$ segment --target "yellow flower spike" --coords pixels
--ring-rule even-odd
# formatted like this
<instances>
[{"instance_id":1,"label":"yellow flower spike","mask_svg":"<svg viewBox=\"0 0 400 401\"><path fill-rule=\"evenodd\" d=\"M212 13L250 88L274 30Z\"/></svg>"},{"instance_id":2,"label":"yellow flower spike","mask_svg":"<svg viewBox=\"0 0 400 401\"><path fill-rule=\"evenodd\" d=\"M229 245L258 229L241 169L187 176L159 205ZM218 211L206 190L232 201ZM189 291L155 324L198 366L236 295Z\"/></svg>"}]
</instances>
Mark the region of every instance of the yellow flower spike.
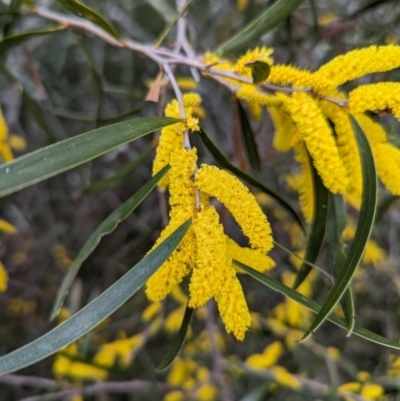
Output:
<instances>
[{"instance_id":1,"label":"yellow flower spike","mask_svg":"<svg viewBox=\"0 0 400 401\"><path fill-rule=\"evenodd\" d=\"M300 206L305 219L309 223L311 222L314 216L315 199L313 178L311 162L310 157L308 156L306 148L303 141L294 147L295 160L300 163L301 172L295 177L294 182L294 188L298 191L299 195Z\"/></svg>"},{"instance_id":2,"label":"yellow flower spike","mask_svg":"<svg viewBox=\"0 0 400 401\"><path fill-rule=\"evenodd\" d=\"M21 151L26 149L26 140L21 137L17 135L12 134L10 135L9 136L9 141L8 141L11 148L17 151Z\"/></svg>"},{"instance_id":3,"label":"yellow flower spike","mask_svg":"<svg viewBox=\"0 0 400 401\"><path fill-rule=\"evenodd\" d=\"M196 184L200 190L211 196L215 197L226 206L240 226L243 232L249 239L250 244L253 249L257 249L263 253L267 253L271 249L273 245L270 225L255 198L249 191L247 187L234 176L214 166L203 164L198 171L196 179Z\"/></svg>"},{"instance_id":4,"label":"yellow flower spike","mask_svg":"<svg viewBox=\"0 0 400 401\"><path fill-rule=\"evenodd\" d=\"M387 189L394 195L400 195L400 150L391 145L387 143L386 144L378 143L379 144L372 145L372 149L378 174L379 177Z\"/></svg>"},{"instance_id":5,"label":"yellow flower spike","mask_svg":"<svg viewBox=\"0 0 400 401\"><path fill-rule=\"evenodd\" d=\"M331 130L328 124L316 102L310 95L300 92L295 92L288 106L292 118L300 132L313 161L313 163L321 178L325 186L333 193L343 193L347 191L348 181L344 167L339 155L337 146Z\"/></svg>"},{"instance_id":6,"label":"yellow flower spike","mask_svg":"<svg viewBox=\"0 0 400 401\"><path fill-rule=\"evenodd\" d=\"M169 313L165 320L165 328L167 332L172 333L178 331L181 325L185 310L185 306L180 306Z\"/></svg>"},{"instance_id":7,"label":"yellow flower spike","mask_svg":"<svg viewBox=\"0 0 400 401\"><path fill-rule=\"evenodd\" d=\"M216 294L217 294L224 285L226 278L226 271L230 271L231 260L228 256L224 232L223 227L219 221L219 216L213 206L207 206L198 213L194 225L194 229L197 245L197 257L191 278L189 288L190 295L189 306L195 308L203 305Z\"/></svg>"},{"instance_id":8,"label":"yellow flower spike","mask_svg":"<svg viewBox=\"0 0 400 401\"><path fill-rule=\"evenodd\" d=\"M281 341L276 341L271 344L265 348L262 354L258 354L252 355L246 359L246 363L254 367L257 367L265 369L275 365L278 360L281 356L283 352L283 347Z\"/></svg>"},{"instance_id":9,"label":"yellow flower spike","mask_svg":"<svg viewBox=\"0 0 400 401\"><path fill-rule=\"evenodd\" d=\"M199 95L194 93L188 93L183 95L183 100L186 117L186 121L181 123L174 124L163 128L161 132L156 150L156 155L154 159L152 172L153 176L159 172L163 168L170 163L171 154L176 149L183 148L183 135L187 129L194 131L199 129L198 123L198 119L192 116L193 112L193 108L199 106L201 99ZM179 105L176 99L175 99L168 103L164 111L164 112L167 117L180 118L180 114ZM169 184L169 172L159 181L158 186L164 190Z\"/></svg>"},{"instance_id":10,"label":"yellow flower spike","mask_svg":"<svg viewBox=\"0 0 400 401\"><path fill-rule=\"evenodd\" d=\"M274 50L272 48L268 48L263 46L264 47L258 47L252 50L248 50L245 54L238 59L234 67L234 71L239 74L251 78L251 69L245 64L250 63L256 61L260 61L264 62L268 64L272 64L273 60L271 56Z\"/></svg>"},{"instance_id":11,"label":"yellow flower spike","mask_svg":"<svg viewBox=\"0 0 400 401\"><path fill-rule=\"evenodd\" d=\"M340 157L347 172L349 179L349 184L348 191L360 197L362 193L362 170L358 147L348 115L342 108L330 102L322 101L320 105L325 116L331 120L334 125L337 139L336 139Z\"/></svg>"},{"instance_id":12,"label":"yellow flower spike","mask_svg":"<svg viewBox=\"0 0 400 401\"><path fill-rule=\"evenodd\" d=\"M8 282L8 274L4 266L0 260L0 292L5 292L7 288Z\"/></svg>"},{"instance_id":13,"label":"yellow flower spike","mask_svg":"<svg viewBox=\"0 0 400 401\"><path fill-rule=\"evenodd\" d=\"M206 383L202 385L196 390L196 395L198 400L201 401L212 401L216 399L218 395L218 391L217 387L210 383Z\"/></svg>"},{"instance_id":14,"label":"yellow flower spike","mask_svg":"<svg viewBox=\"0 0 400 401\"><path fill-rule=\"evenodd\" d=\"M16 227L13 225L2 219L0 219L0 231L5 233L11 235L15 234L17 231Z\"/></svg>"},{"instance_id":15,"label":"yellow flower spike","mask_svg":"<svg viewBox=\"0 0 400 401\"><path fill-rule=\"evenodd\" d=\"M7 125L3 114L1 108L0 109L0 143L6 141L8 137L8 127Z\"/></svg>"},{"instance_id":16,"label":"yellow flower spike","mask_svg":"<svg viewBox=\"0 0 400 401\"><path fill-rule=\"evenodd\" d=\"M335 88L347 82L371 73L383 72L391 70L400 66L400 46L388 45L390 46L373 46L366 48L354 50L342 55L336 57L324 65L314 73L315 78L324 83L320 88Z\"/></svg>"},{"instance_id":17,"label":"yellow flower spike","mask_svg":"<svg viewBox=\"0 0 400 401\"><path fill-rule=\"evenodd\" d=\"M295 67L288 65L275 65L271 67L270 74L266 81L268 83L272 83L281 85L285 86L290 85L297 88L310 88L319 87L322 83L312 72L305 70L301 70Z\"/></svg>"},{"instance_id":18,"label":"yellow flower spike","mask_svg":"<svg viewBox=\"0 0 400 401\"><path fill-rule=\"evenodd\" d=\"M3 143L0 142L0 155L2 159L3 162L6 163L12 161L14 158L11 148L8 143L5 142Z\"/></svg>"},{"instance_id":19,"label":"yellow flower spike","mask_svg":"<svg viewBox=\"0 0 400 401\"><path fill-rule=\"evenodd\" d=\"M232 333L238 340L243 341L245 334L251 323L251 318L241 285L235 274L233 267L232 266L223 285L220 291L215 297L222 320L228 333Z\"/></svg>"},{"instance_id":20,"label":"yellow flower spike","mask_svg":"<svg viewBox=\"0 0 400 401\"><path fill-rule=\"evenodd\" d=\"M162 309L162 303L160 303L154 302L156 303L152 303L144 309L143 313L142 311L141 320L144 322L148 322L152 320L155 316L157 316Z\"/></svg>"},{"instance_id":21,"label":"yellow flower spike","mask_svg":"<svg viewBox=\"0 0 400 401\"><path fill-rule=\"evenodd\" d=\"M398 107L400 106L400 83L394 82L383 82L379 83L359 86L349 93L349 108L350 112L355 114L362 113L367 110L372 111L386 110L393 111L396 118L400 119L400 115Z\"/></svg>"},{"instance_id":22,"label":"yellow flower spike","mask_svg":"<svg viewBox=\"0 0 400 401\"><path fill-rule=\"evenodd\" d=\"M256 270L261 272L265 272L270 270L275 267L275 261L268 256L263 254L260 252L246 247L242 247L237 244L234 240L227 236L225 236L227 251L229 258L236 260L251 267ZM245 273L238 268L235 269L237 273Z\"/></svg>"},{"instance_id":23,"label":"yellow flower spike","mask_svg":"<svg viewBox=\"0 0 400 401\"><path fill-rule=\"evenodd\" d=\"M294 376L287 371L284 367L280 366L273 366L271 369L274 375L276 380L280 385L291 388L291 389L296 390L300 389L302 386L299 380Z\"/></svg>"},{"instance_id":24,"label":"yellow flower spike","mask_svg":"<svg viewBox=\"0 0 400 401\"><path fill-rule=\"evenodd\" d=\"M384 395L385 392L382 386L375 384L371 383L367 383L363 385L361 392L361 396L371 400L377 399Z\"/></svg>"},{"instance_id":25,"label":"yellow flower spike","mask_svg":"<svg viewBox=\"0 0 400 401\"><path fill-rule=\"evenodd\" d=\"M359 114L355 116L357 121L365 132L368 138L372 145L376 143L385 143L388 141L386 132L383 127L368 116L364 114Z\"/></svg>"}]
</instances>

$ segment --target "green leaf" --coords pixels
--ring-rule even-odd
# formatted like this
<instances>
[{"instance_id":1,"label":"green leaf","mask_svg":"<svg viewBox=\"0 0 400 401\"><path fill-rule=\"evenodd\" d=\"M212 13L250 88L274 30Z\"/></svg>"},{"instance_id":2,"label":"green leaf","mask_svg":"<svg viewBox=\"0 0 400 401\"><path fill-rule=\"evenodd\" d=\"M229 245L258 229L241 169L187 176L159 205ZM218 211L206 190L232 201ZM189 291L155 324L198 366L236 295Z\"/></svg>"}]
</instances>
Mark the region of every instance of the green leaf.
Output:
<instances>
[{"instance_id":1,"label":"green leaf","mask_svg":"<svg viewBox=\"0 0 400 401\"><path fill-rule=\"evenodd\" d=\"M317 303L289 287L279 282L274 279L263 274L240 262L233 260L233 263L258 281L276 292L278 292L292 299L315 313L319 313L321 310L321 306ZM354 334L369 341L394 349L400 350L400 343L387 339L357 325L355 325L353 331ZM333 313L329 313L326 318L336 325L344 329L347 329L345 319Z\"/></svg>"},{"instance_id":2,"label":"green leaf","mask_svg":"<svg viewBox=\"0 0 400 401\"><path fill-rule=\"evenodd\" d=\"M323 184L320 177L312 163L310 162L312 173L312 177L314 189L314 214L310 232L308 236L306 250L304 260L312 264L316 262L318 256L323 243L327 220L328 206L328 191ZM296 276L293 288L296 289L306 278L311 270L311 265L303 262ZM307 151L307 158L309 156Z\"/></svg>"},{"instance_id":3,"label":"green leaf","mask_svg":"<svg viewBox=\"0 0 400 401\"><path fill-rule=\"evenodd\" d=\"M304 231L304 228L301 220L291 205L277 192L255 178L249 175L237 167L233 165L212 140L204 130L201 126L200 128L200 137L204 144L215 159L220 165L233 173L237 176L241 178L248 183L259 189L265 193L269 195L274 199L290 214Z\"/></svg>"},{"instance_id":4,"label":"green leaf","mask_svg":"<svg viewBox=\"0 0 400 401\"><path fill-rule=\"evenodd\" d=\"M98 193L112 188L119 184L125 178L133 173L138 166L142 163L145 158L153 148L152 144L148 144L137 157L128 163L121 169L115 174L102 180L96 182L88 186L82 190L81 194L86 195Z\"/></svg>"},{"instance_id":5,"label":"green leaf","mask_svg":"<svg viewBox=\"0 0 400 401\"><path fill-rule=\"evenodd\" d=\"M218 47L214 52L221 53L226 53L245 48L253 41L258 39L267 32L271 30L287 17L301 4L302 0L276 0L273 4L268 7L256 17L247 24L236 34L220 45Z\"/></svg>"},{"instance_id":6,"label":"green leaf","mask_svg":"<svg viewBox=\"0 0 400 401\"><path fill-rule=\"evenodd\" d=\"M240 401L263 401L267 399L267 395L269 394L270 390L270 384L271 383L267 382L260 385L255 388L249 393L240 399Z\"/></svg>"},{"instance_id":7,"label":"green leaf","mask_svg":"<svg viewBox=\"0 0 400 401\"><path fill-rule=\"evenodd\" d=\"M22 90L22 98L23 102L30 111L32 116L40 128L46 133L47 139L49 143L53 143L57 142L58 138L41 105L32 97L24 86L19 82L18 78L14 76L4 63L0 59L0 71L12 82L18 85Z\"/></svg>"},{"instance_id":8,"label":"green leaf","mask_svg":"<svg viewBox=\"0 0 400 401\"><path fill-rule=\"evenodd\" d=\"M187 332L193 313L194 309L190 308L187 304L181 326L172 343L167 353L164 357L160 364L156 367L156 371L160 372L168 368L172 363L176 357L180 350L184 342Z\"/></svg>"},{"instance_id":9,"label":"green leaf","mask_svg":"<svg viewBox=\"0 0 400 401\"><path fill-rule=\"evenodd\" d=\"M346 222L346 211L342 196L329 193L328 208L328 236L330 260L331 268L334 279L337 280L345 266L346 262L346 257L344 251L344 246L341 238ZM345 292L343 296L340 300L340 304L347 324L347 335L348 337L351 333L355 323L354 314L355 316L353 299L350 287Z\"/></svg>"},{"instance_id":10,"label":"green leaf","mask_svg":"<svg viewBox=\"0 0 400 401\"><path fill-rule=\"evenodd\" d=\"M377 200L377 181L375 165L371 149L367 139L362 129L354 118L350 115L351 122L357 141L360 154L362 168L363 182L363 190L362 199L358 223L355 236L346 259L344 268L341 269L340 274L316 318L302 338L303 341L310 336L323 322L341 298L349 285L352 278L360 261L371 232L374 220Z\"/></svg>"},{"instance_id":11,"label":"green leaf","mask_svg":"<svg viewBox=\"0 0 400 401\"><path fill-rule=\"evenodd\" d=\"M257 61L250 62L245 64L245 66L251 68L251 72L253 81L253 84L257 85L263 82L267 79L270 74L271 68L269 64L263 61L261 61L257 60Z\"/></svg>"},{"instance_id":12,"label":"green leaf","mask_svg":"<svg viewBox=\"0 0 400 401\"><path fill-rule=\"evenodd\" d=\"M168 171L170 167L169 165L164 168L152 178L131 197L106 218L92 234L81 249L65 277L59 290L51 313L50 320L52 320L57 316L70 287L82 264L93 251L99 243L102 237L107 234L113 232L120 222L124 221L148 195L152 189L156 186L158 182Z\"/></svg>"},{"instance_id":13,"label":"green leaf","mask_svg":"<svg viewBox=\"0 0 400 401\"><path fill-rule=\"evenodd\" d=\"M261 166L259 154L257 145L255 139L255 135L252 129L249 121L247 117L246 112L239 100L236 101L240 122L241 128L241 132L243 140L249 161L252 168L257 170L261 170Z\"/></svg>"},{"instance_id":14,"label":"green leaf","mask_svg":"<svg viewBox=\"0 0 400 401\"><path fill-rule=\"evenodd\" d=\"M3 38L0 42L0 53L3 53L11 48L19 45L32 38L45 35L63 30L67 27L59 25L51 25L53 26L44 27L7 36Z\"/></svg>"},{"instance_id":15,"label":"green leaf","mask_svg":"<svg viewBox=\"0 0 400 401\"><path fill-rule=\"evenodd\" d=\"M121 145L127 143L168 125L175 123L180 120L164 117L145 117L126 121L101 128L79 135L35 151L0 166L0 197L7 195L82 164L116 148Z\"/></svg>"},{"instance_id":16,"label":"green leaf","mask_svg":"<svg viewBox=\"0 0 400 401\"><path fill-rule=\"evenodd\" d=\"M0 375L18 370L37 362L56 352L80 338L109 316L141 288L152 274L163 264L180 242L191 224L190 218L156 248L132 268L121 278L86 306L63 323L41 337L30 343L0 358Z\"/></svg>"},{"instance_id":17,"label":"green leaf","mask_svg":"<svg viewBox=\"0 0 400 401\"><path fill-rule=\"evenodd\" d=\"M81 2L77 0L57 0L61 5L74 14L80 17L90 21L104 30L116 38L120 40L120 36L110 22L109 22L101 15Z\"/></svg>"}]
</instances>

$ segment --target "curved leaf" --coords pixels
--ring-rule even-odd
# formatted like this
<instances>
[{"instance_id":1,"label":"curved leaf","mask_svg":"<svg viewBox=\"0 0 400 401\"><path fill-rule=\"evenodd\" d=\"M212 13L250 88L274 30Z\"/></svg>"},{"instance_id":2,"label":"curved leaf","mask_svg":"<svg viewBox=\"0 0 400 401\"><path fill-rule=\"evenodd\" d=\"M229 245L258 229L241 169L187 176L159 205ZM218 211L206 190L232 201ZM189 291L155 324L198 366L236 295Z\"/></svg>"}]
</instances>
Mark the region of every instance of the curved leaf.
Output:
<instances>
[{"instance_id":1,"label":"curved leaf","mask_svg":"<svg viewBox=\"0 0 400 401\"><path fill-rule=\"evenodd\" d=\"M17 46L30 39L39 36L41 36L63 30L67 27L65 26L57 25L53 26L45 27L38 29L27 31L16 34L10 35L3 38L0 42L0 54L8 50L13 47Z\"/></svg>"},{"instance_id":2,"label":"curved leaf","mask_svg":"<svg viewBox=\"0 0 400 401\"><path fill-rule=\"evenodd\" d=\"M377 179L373 156L369 143L362 129L354 118L350 115L351 122L358 144L362 166L363 184L363 190L362 199L358 223L354 239L351 246L343 268L341 269L340 274L316 318L302 338L303 341L310 336L323 322L334 307L341 298L348 287L362 256L372 228L376 209L377 197Z\"/></svg>"},{"instance_id":3,"label":"curved leaf","mask_svg":"<svg viewBox=\"0 0 400 401\"><path fill-rule=\"evenodd\" d=\"M317 259L319 253L323 242L326 226L328 210L328 191L325 186L324 186L320 177L312 163L310 163L314 187L314 214L310 232L308 236L306 250L304 260L310 263L314 264ZM311 265L303 262L296 276L293 288L296 289L306 278L311 270ZM309 157L308 152L307 153L307 157Z\"/></svg>"},{"instance_id":4,"label":"curved leaf","mask_svg":"<svg viewBox=\"0 0 400 401\"><path fill-rule=\"evenodd\" d=\"M233 263L238 267L247 273L261 283L270 288L275 292L279 292L311 310L315 313L319 313L321 311L321 307L319 304L280 282L277 281L272 278L265 275L240 262L233 260ZM400 343L387 339L357 325L355 325L353 331L354 334L369 341L394 349L400 350ZM347 329L345 320L332 312L327 315L327 319L336 325L344 329Z\"/></svg>"},{"instance_id":5,"label":"curved leaf","mask_svg":"<svg viewBox=\"0 0 400 401\"><path fill-rule=\"evenodd\" d=\"M209 151L214 157L217 162L224 168L230 171L251 185L259 189L265 193L269 195L279 203L294 219L304 231L304 227L300 218L290 204L277 192L255 178L249 175L237 167L233 165L217 146L207 134L201 126L200 128L200 137L205 145Z\"/></svg>"},{"instance_id":6,"label":"curved leaf","mask_svg":"<svg viewBox=\"0 0 400 401\"><path fill-rule=\"evenodd\" d=\"M176 230L164 241L137 264L115 283L86 306L63 323L41 337L30 343L0 358L0 375L18 370L41 360L77 340L110 315L116 310L141 288L152 274L163 264L180 242L191 224L191 218Z\"/></svg>"},{"instance_id":7,"label":"curved leaf","mask_svg":"<svg viewBox=\"0 0 400 401\"><path fill-rule=\"evenodd\" d=\"M264 34L271 30L287 17L301 4L302 0L276 0L273 4L269 6L247 24L236 34L223 43L219 45L215 52L220 53L225 53L244 48L249 45L250 42L259 39Z\"/></svg>"},{"instance_id":8,"label":"curved leaf","mask_svg":"<svg viewBox=\"0 0 400 401\"><path fill-rule=\"evenodd\" d=\"M81 2L77 0L57 0L58 4L59 3L69 11L78 16L92 22L103 29L110 34L116 38L120 40L120 36L110 22L108 21L101 15Z\"/></svg>"},{"instance_id":9,"label":"curved leaf","mask_svg":"<svg viewBox=\"0 0 400 401\"><path fill-rule=\"evenodd\" d=\"M7 195L82 164L116 148L121 145L127 143L168 125L175 123L180 120L164 117L145 117L126 121L97 129L68 139L35 151L0 166L0 197Z\"/></svg>"},{"instance_id":10,"label":"curved leaf","mask_svg":"<svg viewBox=\"0 0 400 401\"><path fill-rule=\"evenodd\" d=\"M181 348L184 342L187 332L193 313L194 309L190 308L187 304L181 326L172 343L167 353L164 357L160 364L156 367L156 371L160 372L168 368L174 360Z\"/></svg>"},{"instance_id":11,"label":"curved leaf","mask_svg":"<svg viewBox=\"0 0 400 401\"><path fill-rule=\"evenodd\" d=\"M96 247L103 236L114 231L118 224L127 218L135 209L147 196L150 192L157 184L160 179L166 174L170 167L168 165L153 177L130 198L109 215L92 234L81 249L65 277L59 290L51 313L50 320L52 320L57 316L69 289L80 268L83 263Z\"/></svg>"},{"instance_id":12,"label":"curved leaf","mask_svg":"<svg viewBox=\"0 0 400 401\"><path fill-rule=\"evenodd\" d=\"M133 173L138 166L142 163L145 158L153 148L152 144L148 144L142 151L138 156L128 163L115 174L111 176L96 182L84 188L81 192L81 194L86 195L98 193L109 189L114 187L119 184L122 180L128 176Z\"/></svg>"},{"instance_id":13,"label":"curved leaf","mask_svg":"<svg viewBox=\"0 0 400 401\"><path fill-rule=\"evenodd\" d=\"M246 112L239 100L236 101L240 121L242 138L244 143L249 162L253 169L257 170L261 170L261 166L260 159L254 133L252 129L249 121L247 117Z\"/></svg>"},{"instance_id":14,"label":"curved leaf","mask_svg":"<svg viewBox=\"0 0 400 401\"><path fill-rule=\"evenodd\" d=\"M335 280L340 276L341 272L345 267L346 257L344 251L344 247L341 238L346 222L346 212L342 196L329 193L328 208L328 236L330 260L332 273ZM354 303L350 287L349 287L344 294L340 301L340 303L347 325L347 335L349 336L351 333L355 323Z\"/></svg>"}]
</instances>

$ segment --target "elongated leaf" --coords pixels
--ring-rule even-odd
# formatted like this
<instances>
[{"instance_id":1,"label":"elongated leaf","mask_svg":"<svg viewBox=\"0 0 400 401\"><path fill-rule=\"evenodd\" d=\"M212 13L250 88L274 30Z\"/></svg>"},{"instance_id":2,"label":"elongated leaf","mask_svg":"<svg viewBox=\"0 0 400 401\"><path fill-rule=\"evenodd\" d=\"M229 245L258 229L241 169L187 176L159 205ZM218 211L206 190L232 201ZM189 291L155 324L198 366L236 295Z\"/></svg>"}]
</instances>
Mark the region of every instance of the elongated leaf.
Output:
<instances>
[{"instance_id":1,"label":"elongated leaf","mask_svg":"<svg viewBox=\"0 0 400 401\"><path fill-rule=\"evenodd\" d=\"M315 313L319 313L321 311L321 307L319 304L280 282L259 272L244 264L235 260L232 262L238 267L247 273L261 283L265 285L274 291L279 292L311 310ZM369 341L394 349L400 350L400 343L387 339L357 325L355 325L353 331L354 334ZM347 329L345 320L334 313L329 313L326 318L336 325L344 329Z\"/></svg>"},{"instance_id":2,"label":"elongated leaf","mask_svg":"<svg viewBox=\"0 0 400 401\"><path fill-rule=\"evenodd\" d=\"M127 164L120 170L114 175L92 184L82 190L82 194L86 195L93 194L107 190L114 187L119 184L122 180L132 173L138 167L153 148L152 144L148 144L137 157Z\"/></svg>"},{"instance_id":3,"label":"elongated leaf","mask_svg":"<svg viewBox=\"0 0 400 401\"><path fill-rule=\"evenodd\" d=\"M66 28L65 26L57 25L53 26L43 27L39 29L32 30L23 32L5 37L0 42L0 54L8 50L13 47L17 46L32 38L45 35L56 32L62 30Z\"/></svg>"},{"instance_id":4,"label":"elongated leaf","mask_svg":"<svg viewBox=\"0 0 400 401\"><path fill-rule=\"evenodd\" d=\"M52 320L57 316L69 289L82 264L93 251L99 243L102 237L107 234L113 232L120 222L124 221L147 196L150 192L157 184L160 179L166 174L170 167L166 166L152 178L131 197L106 218L92 234L81 249L65 277L59 290L51 313L50 320Z\"/></svg>"},{"instance_id":5,"label":"elongated leaf","mask_svg":"<svg viewBox=\"0 0 400 401\"><path fill-rule=\"evenodd\" d=\"M328 208L328 234L329 250L332 274L335 280L340 276L341 272L345 267L346 259L343 242L341 240L342 233L345 227L346 212L342 196L329 193ZM340 303L347 325L347 335L350 336L355 323L354 315L355 317L353 299L350 287L345 291L344 296L340 299Z\"/></svg>"},{"instance_id":6,"label":"elongated leaf","mask_svg":"<svg viewBox=\"0 0 400 401\"><path fill-rule=\"evenodd\" d=\"M117 32L110 22L108 21L101 15L81 2L77 0L57 0L61 5L74 14L80 17L90 21L100 27L113 36L118 39L121 38Z\"/></svg>"},{"instance_id":7,"label":"elongated leaf","mask_svg":"<svg viewBox=\"0 0 400 401\"><path fill-rule=\"evenodd\" d=\"M303 341L310 336L323 322L343 295L350 283L352 277L360 261L373 226L377 200L377 181L375 165L371 149L367 139L362 129L354 118L350 115L351 122L357 141L361 159L363 179L363 190L362 199L358 223L354 239L351 245L345 264L344 268L341 269L340 274L316 318L302 338Z\"/></svg>"},{"instance_id":8,"label":"elongated leaf","mask_svg":"<svg viewBox=\"0 0 400 401\"><path fill-rule=\"evenodd\" d=\"M310 164L312 172L312 177L314 189L314 214L310 232L307 239L307 244L304 259L306 261L314 264L319 254L323 241L326 227L328 208L328 191L323 184L320 177L312 163ZM293 288L296 289L306 278L311 270L311 265L303 262L297 274ZM308 152L307 153L307 157L309 157Z\"/></svg>"},{"instance_id":9,"label":"elongated leaf","mask_svg":"<svg viewBox=\"0 0 400 401\"><path fill-rule=\"evenodd\" d=\"M238 99L236 102L239 114L240 123L241 127L241 132L244 145L247 153L248 159L252 168L257 170L261 170L261 166L259 154L257 145L255 139L255 135L252 129L249 121L247 117L246 112Z\"/></svg>"},{"instance_id":10,"label":"elongated leaf","mask_svg":"<svg viewBox=\"0 0 400 401\"><path fill-rule=\"evenodd\" d=\"M302 0L276 0L273 4L269 6L241 29L239 32L225 42L218 46L215 52L220 53L225 53L234 51L248 46L250 42L256 40L279 24L282 21L286 18L301 4Z\"/></svg>"},{"instance_id":11,"label":"elongated leaf","mask_svg":"<svg viewBox=\"0 0 400 401\"><path fill-rule=\"evenodd\" d=\"M184 342L187 332L193 313L194 309L190 308L187 304L181 326L172 343L167 353L164 357L160 364L156 367L156 371L160 372L168 368L172 363L176 357L180 350Z\"/></svg>"},{"instance_id":12,"label":"elongated leaf","mask_svg":"<svg viewBox=\"0 0 400 401\"><path fill-rule=\"evenodd\" d=\"M39 102L34 99L29 93L25 87L23 87L16 76L14 76L4 63L0 59L0 70L10 81L19 85L22 89L22 98L23 102L30 111L32 116L35 120L38 125L45 133L47 137L48 143L55 143L58 139L52 126L47 117L45 112Z\"/></svg>"},{"instance_id":13,"label":"elongated leaf","mask_svg":"<svg viewBox=\"0 0 400 401\"><path fill-rule=\"evenodd\" d=\"M0 375L18 370L41 360L77 340L110 315L124 303L143 286L150 276L155 273L170 255L182 239L191 224L190 218L156 248L131 269L120 279L86 306L63 323L41 337L30 343L0 358Z\"/></svg>"},{"instance_id":14,"label":"elongated leaf","mask_svg":"<svg viewBox=\"0 0 400 401\"><path fill-rule=\"evenodd\" d=\"M38 150L18 158L11 162L0 166L0 196L4 196L70 169L95 158L121 145L132 141L163 127L178 122L176 119L164 117L146 117L126 121L94 130L57 143Z\"/></svg>"},{"instance_id":15,"label":"elongated leaf","mask_svg":"<svg viewBox=\"0 0 400 401\"><path fill-rule=\"evenodd\" d=\"M265 193L269 195L274 199L290 214L304 231L304 228L301 220L295 211L289 203L277 192L255 178L249 175L237 167L233 165L212 140L204 130L201 126L200 129L201 134L200 137L205 145L209 151L220 165L233 173L237 176L241 178L248 183L259 189Z\"/></svg>"}]
</instances>

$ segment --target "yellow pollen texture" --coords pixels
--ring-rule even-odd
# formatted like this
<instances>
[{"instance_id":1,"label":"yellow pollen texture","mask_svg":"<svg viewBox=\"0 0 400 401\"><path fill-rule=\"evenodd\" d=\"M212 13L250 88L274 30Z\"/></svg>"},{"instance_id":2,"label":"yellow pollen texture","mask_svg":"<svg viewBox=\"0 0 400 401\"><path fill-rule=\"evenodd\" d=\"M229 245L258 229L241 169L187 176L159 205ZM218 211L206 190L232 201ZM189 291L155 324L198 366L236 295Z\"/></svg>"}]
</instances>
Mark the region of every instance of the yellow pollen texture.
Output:
<instances>
[{"instance_id":1,"label":"yellow pollen texture","mask_svg":"<svg viewBox=\"0 0 400 401\"><path fill-rule=\"evenodd\" d=\"M305 93L297 92L293 94L291 101L288 106L291 116L299 131L313 160L313 163L325 186L333 193L343 193L347 191L348 182L346 171L340 158L337 146L331 130L318 105L312 97Z\"/></svg>"},{"instance_id":2,"label":"yellow pollen texture","mask_svg":"<svg viewBox=\"0 0 400 401\"><path fill-rule=\"evenodd\" d=\"M260 61L264 62L268 64L272 64L273 62L271 55L273 52L273 48L258 47L252 50L249 50L242 56L237 60L234 71L239 74L247 77L251 77L251 70L246 64L256 61Z\"/></svg>"},{"instance_id":3,"label":"yellow pollen texture","mask_svg":"<svg viewBox=\"0 0 400 401\"><path fill-rule=\"evenodd\" d=\"M272 83L286 86L290 85L297 88L312 88L321 85L319 81L312 72L305 70L301 70L289 65L277 65L271 67L271 71L269 76L266 81L268 83Z\"/></svg>"},{"instance_id":4,"label":"yellow pollen texture","mask_svg":"<svg viewBox=\"0 0 400 401\"><path fill-rule=\"evenodd\" d=\"M214 166L203 164L198 171L196 179L196 184L200 190L222 202L231 213L241 228L243 232L249 239L250 244L253 249L257 249L263 253L267 253L273 246L270 224L257 202L255 198L249 191L247 187L243 184L234 176Z\"/></svg>"}]
</instances>

